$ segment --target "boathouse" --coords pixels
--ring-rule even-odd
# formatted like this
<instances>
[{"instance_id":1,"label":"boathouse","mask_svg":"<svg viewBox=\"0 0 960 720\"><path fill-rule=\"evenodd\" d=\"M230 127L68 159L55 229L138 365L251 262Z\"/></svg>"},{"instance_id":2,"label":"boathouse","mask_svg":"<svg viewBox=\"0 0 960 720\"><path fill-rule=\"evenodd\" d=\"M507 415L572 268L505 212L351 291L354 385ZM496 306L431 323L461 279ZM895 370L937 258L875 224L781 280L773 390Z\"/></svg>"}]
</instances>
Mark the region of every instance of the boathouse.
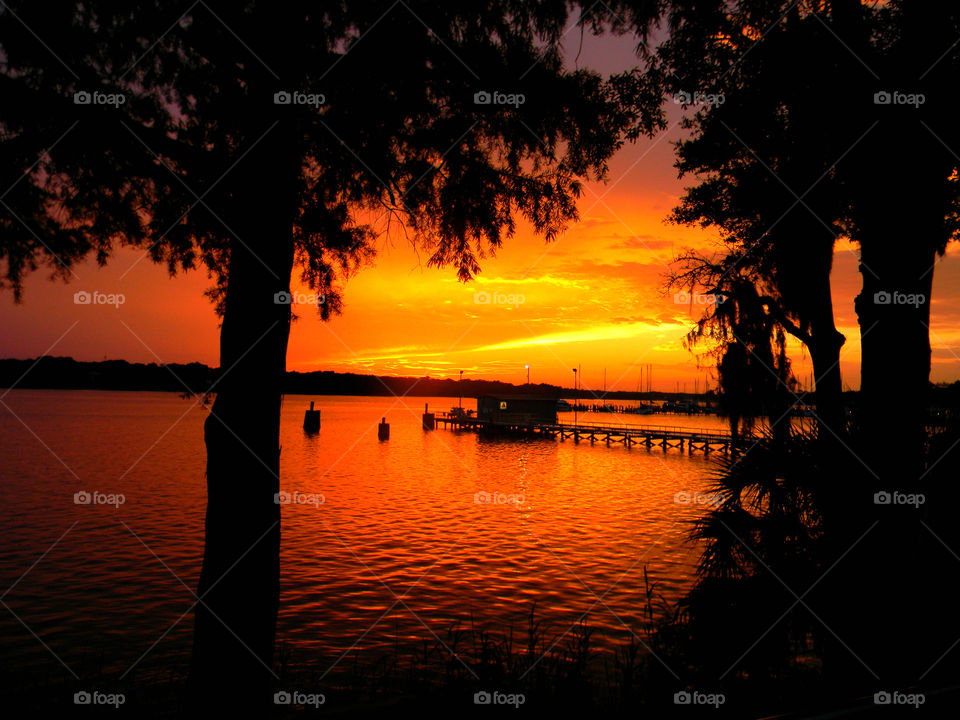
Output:
<instances>
[{"instance_id":1,"label":"boathouse","mask_svg":"<svg viewBox=\"0 0 960 720\"><path fill-rule=\"evenodd\" d=\"M477 399L477 419L484 422L508 424L555 424L557 420L557 400L553 398L522 396L482 396Z\"/></svg>"}]
</instances>

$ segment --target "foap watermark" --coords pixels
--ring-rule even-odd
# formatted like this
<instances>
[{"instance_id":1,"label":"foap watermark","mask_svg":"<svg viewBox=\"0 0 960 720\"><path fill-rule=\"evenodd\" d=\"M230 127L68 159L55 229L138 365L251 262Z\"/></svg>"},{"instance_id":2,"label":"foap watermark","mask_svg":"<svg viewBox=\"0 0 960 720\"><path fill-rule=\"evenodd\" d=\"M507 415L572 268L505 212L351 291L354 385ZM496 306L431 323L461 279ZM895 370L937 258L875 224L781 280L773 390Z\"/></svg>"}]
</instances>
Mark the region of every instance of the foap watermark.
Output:
<instances>
[{"instance_id":1,"label":"foap watermark","mask_svg":"<svg viewBox=\"0 0 960 720\"><path fill-rule=\"evenodd\" d=\"M126 96L122 93L106 93L98 91L84 91L76 91L73 96L73 102L77 105L88 105L109 106L118 107L126 102Z\"/></svg>"},{"instance_id":2,"label":"foap watermark","mask_svg":"<svg viewBox=\"0 0 960 720\"><path fill-rule=\"evenodd\" d=\"M498 91L479 91L474 94L473 99L474 105L507 105L516 108L525 103L525 95L518 93L506 93Z\"/></svg>"},{"instance_id":3,"label":"foap watermark","mask_svg":"<svg viewBox=\"0 0 960 720\"><path fill-rule=\"evenodd\" d=\"M700 105L716 106L721 105L725 102L725 95L722 93L707 93L699 91L689 92L685 91L681 91L674 94L673 99L674 103L681 106Z\"/></svg>"},{"instance_id":4,"label":"foap watermark","mask_svg":"<svg viewBox=\"0 0 960 720\"><path fill-rule=\"evenodd\" d=\"M110 505L116 508L125 503L125 495L121 493L105 493L97 491L90 491L82 490L74 493L74 504L79 505Z\"/></svg>"},{"instance_id":5,"label":"foap watermark","mask_svg":"<svg viewBox=\"0 0 960 720\"><path fill-rule=\"evenodd\" d=\"M296 491L291 492L281 491L274 495L275 504L284 505L311 505L318 508L321 505L325 503L325 495L318 493L307 493Z\"/></svg>"},{"instance_id":6,"label":"foap watermark","mask_svg":"<svg viewBox=\"0 0 960 720\"><path fill-rule=\"evenodd\" d=\"M95 691L80 691L75 693L73 697L73 701L75 705L87 705L110 706L117 708L125 703L125 695L122 693L106 693L94 690Z\"/></svg>"},{"instance_id":7,"label":"foap watermark","mask_svg":"<svg viewBox=\"0 0 960 720\"><path fill-rule=\"evenodd\" d=\"M274 705L281 705L311 706L317 708L321 705L325 704L325 695L321 693L307 693L299 691L284 691L279 691L274 694Z\"/></svg>"},{"instance_id":8,"label":"foap watermark","mask_svg":"<svg viewBox=\"0 0 960 720\"><path fill-rule=\"evenodd\" d=\"M674 504L684 504L705 505L715 507L722 505L723 498L721 494L717 493L705 493L681 491L674 494Z\"/></svg>"},{"instance_id":9,"label":"foap watermark","mask_svg":"<svg viewBox=\"0 0 960 720\"><path fill-rule=\"evenodd\" d=\"M873 298L876 305L908 305L917 308L926 303L926 296L921 293L905 293L897 291L879 291L875 293Z\"/></svg>"},{"instance_id":10,"label":"foap watermark","mask_svg":"<svg viewBox=\"0 0 960 720\"><path fill-rule=\"evenodd\" d=\"M274 94L273 99L274 104L279 105L300 105L309 106L317 108L325 104L325 95L318 93L305 93L297 91L279 91Z\"/></svg>"},{"instance_id":11,"label":"foap watermark","mask_svg":"<svg viewBox=\"0 0 960 720\"><path fill-rule=\"evenodd\" d=\"M874 701L875 705L899 705L912 706L915 710L925 703L925 695L922 693L905 693L897 691L880 691L874 694Z\"/></svg>"},{"instance_id":12,"label":"foap watermark","mask_svg":"<svg viewBox=\"0 0 960 720\"><path fill-rule=\"evenodd\" d=\"M74 304L79 305L112 305L117 309L126 302L125 295L121 293L105 293L96 290L92 291L79 291L74 294L73 299Z\"/></svg>"},{"instance_id":13,"label":"foap watermark","mask_svg":"<svg viewBox=\"0 0 960 720\"><path fill-rule=\"evenodd\" d=\"M523 294L505 293L497 291L492 292L486 291L479 291L474 293L474 303L480 305L503 305L517 307L525 303L525 297Z\"/></svg>"},{"instance_id":14,"label":"foap watermark","mask_svg":"<svg viewBox=\"0 0 960 720\"><path fill-rule=\"evenodd\" d=\"M705 693L697 691L680 691L674 694L673 700L675 705L687 705L710 706L717 708L725 703L725 695L721 693Z\"/></svg>"},{"instance_id":15,"label":"foap watermark","mask_svg":"<svg viewBox=\"0 0 960 720\"><path fill-rule=\"evenodd\" d=\"M879 91L874 94L873 100L875 105L908 105L917 108L925 103L925 95L920 93L906 93L899 91Z\"/></svg>"},{"instance_id":16,"label":"foap watermark","mask_svg":"<svg viewBox=\"0 0 960 720\"><path fill-rule=\"evenodd\" d=\"M505 693L497 691L479 691L474 693L473 700L475 705L509 705L518 708L525 703L525 695L521 693Z\"/></svg>"},{"instance_id":17,"label":"foap watermark","mask_svg":"<svg viewBox=\"0 0 960 720\"><path fill-rule=\"evenodd\" d=\"M474 496L475 504L515 505L522 505L525 501L525 496L521 493L511 493L478 491Z\"/></svg>"},{"instance_id":18,"label":"foap watermark","mask_svg":"<svg viewBox=\"0 0 960 720\"><path fill-rule=\"evenodd\" d=\"M908 505L916 508L925 503L925 495L921 493L905 493L897 491L880 491L874 494L874 504L879 505Z\"/></svg>"},{"instance_id":19,"label":"foap watermark","mask_svg":"<svg viewBox=\"0 0 960 720\"><path fill-rule=\"evenodd\" d=\"M283 305L281 304L292 305L314 305L319 306L325 303L326 299L324 293L306 293L295 291L279 291L273 295L274 304Z\"/></svg>"},{"instance_id":20,"label":"foap watermark","mask_svg":"<svg viewBox=\"0 0 960 720\"><path fill-rule=\"evenodd\" d=\"M715 305L723 303L726 299L725 295L718 293L698 293L682 291L675 293L673 297L675 304L694 305Z\"/></svg>"}]
</instances>

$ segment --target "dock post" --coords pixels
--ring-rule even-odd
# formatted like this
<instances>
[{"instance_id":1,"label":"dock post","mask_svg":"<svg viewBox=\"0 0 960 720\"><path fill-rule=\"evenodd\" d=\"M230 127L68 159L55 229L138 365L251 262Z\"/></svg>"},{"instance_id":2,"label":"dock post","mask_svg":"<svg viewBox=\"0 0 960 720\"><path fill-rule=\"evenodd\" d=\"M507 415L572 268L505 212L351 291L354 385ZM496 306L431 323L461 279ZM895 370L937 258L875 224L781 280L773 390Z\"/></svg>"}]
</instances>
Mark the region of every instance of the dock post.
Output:
<instances>
[{"instance_id":1,"label":"dock post","mask_svg":"<svg viewBox=\"0 0 960 720\"><path fill-rule=\"evenodd\" d=\"M385 417L383 417L378 427L378 440L384 441L389 439L390 426L386 422Z\"/></svg>"},{"instance_id":2,"label":"dock post","mask_svg":"<svg viewBox=\"0 0 960 720\"><path fill-rule=\"evenodd\" d=\"M428 431L435 429L435 414L428 411L428 403L425 404L424 412L422 416L422 424L423 430Z\"/></svg>"},{"instance_id":3,"label":"dock post","mask_svg":"<svg viewBox=\"0 0 960 720\"><path fill-rule=\"evenodd\" d=\"M303 424L304 431L308 433L316 433L319 431L321 424L321 414L319 409L315 410L313 401L311 401L309 409L305 412Z\"/></svg>"}]
</instances>

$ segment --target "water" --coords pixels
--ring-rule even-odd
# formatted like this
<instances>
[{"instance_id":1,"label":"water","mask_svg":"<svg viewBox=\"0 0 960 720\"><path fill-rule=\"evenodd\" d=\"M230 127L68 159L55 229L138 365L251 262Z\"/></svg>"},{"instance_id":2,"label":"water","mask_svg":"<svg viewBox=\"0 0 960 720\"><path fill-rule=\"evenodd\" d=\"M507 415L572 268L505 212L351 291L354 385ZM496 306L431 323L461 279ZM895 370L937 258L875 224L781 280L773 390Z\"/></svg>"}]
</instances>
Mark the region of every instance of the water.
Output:
<instances>
[{"instance_id":1,"label":"water","mask_svg":"<svg viewBox=\"0 0 960 720\"><path fill-rule=\"evenodd\" d=\"M613 647L639 629L645 597L644 566L664 599L674 601L690 584L698 549L688 541L689 524L704 507L674 502L677 492L706 492L713 462L697 454L545 440L489 440L468 432L422 431L419 418L425 401L437 412L455 405L456 399L318 397L323 423L319 435L306 437L300 426L309 398L288 395L283 406L281 489L313 502L283 507L282 588L278 638L291 662L308 663L320 673L349 665L356 653L366 661L445 636L456 622L490 630L523 632L532 607L552 638L561 635L584 613L600 649ZM4 508L0 547L0 580L7 609L0 607L4 667L35 677L96 671L140 680L184 671L189 653L194 595L201 559L205 492L202 426L207 410L191 401L165 393L12 390L0 410L0 500ZM577 413L581 422L621 422L723 427L717 418ZM74 503L75 492L98 492L116 505ZM375 425L384 414L392 426L389 442L378 442ZM476 503L477 493L487 493L507 502Z\"/></svg>"}]
</instances>

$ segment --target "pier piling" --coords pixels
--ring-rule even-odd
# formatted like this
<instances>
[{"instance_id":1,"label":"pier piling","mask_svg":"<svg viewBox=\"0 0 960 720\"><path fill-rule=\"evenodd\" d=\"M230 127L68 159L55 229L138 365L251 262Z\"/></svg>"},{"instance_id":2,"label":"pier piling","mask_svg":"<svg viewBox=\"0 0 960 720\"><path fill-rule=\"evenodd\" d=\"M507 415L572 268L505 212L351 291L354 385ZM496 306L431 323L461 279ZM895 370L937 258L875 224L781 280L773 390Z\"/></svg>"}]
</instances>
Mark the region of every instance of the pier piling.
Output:
<instances>
[{"instance_id":1,"label":"pier piling","mask_svg":"<svg viewBox=\"0 0 960 720\"><path fill-rule=\"evenodd\" d=\"M319 409L314 410L314 402L311 400L309 409L305 411L303 426L304 431L308 433L318 433L321 426L321 414Z\"/></svg>"},{"instance_id":2,"label":"pier piling","mask_svg":"<svg viewBox=\"0 0 960 720\"><path fill-rule=\"evenodd\" d=\"M435 429L435 414L428 411L428 403L425 403L424 411L422 415L422 426L425 431L431 430Z\"/></svg>"}]
</instances>

